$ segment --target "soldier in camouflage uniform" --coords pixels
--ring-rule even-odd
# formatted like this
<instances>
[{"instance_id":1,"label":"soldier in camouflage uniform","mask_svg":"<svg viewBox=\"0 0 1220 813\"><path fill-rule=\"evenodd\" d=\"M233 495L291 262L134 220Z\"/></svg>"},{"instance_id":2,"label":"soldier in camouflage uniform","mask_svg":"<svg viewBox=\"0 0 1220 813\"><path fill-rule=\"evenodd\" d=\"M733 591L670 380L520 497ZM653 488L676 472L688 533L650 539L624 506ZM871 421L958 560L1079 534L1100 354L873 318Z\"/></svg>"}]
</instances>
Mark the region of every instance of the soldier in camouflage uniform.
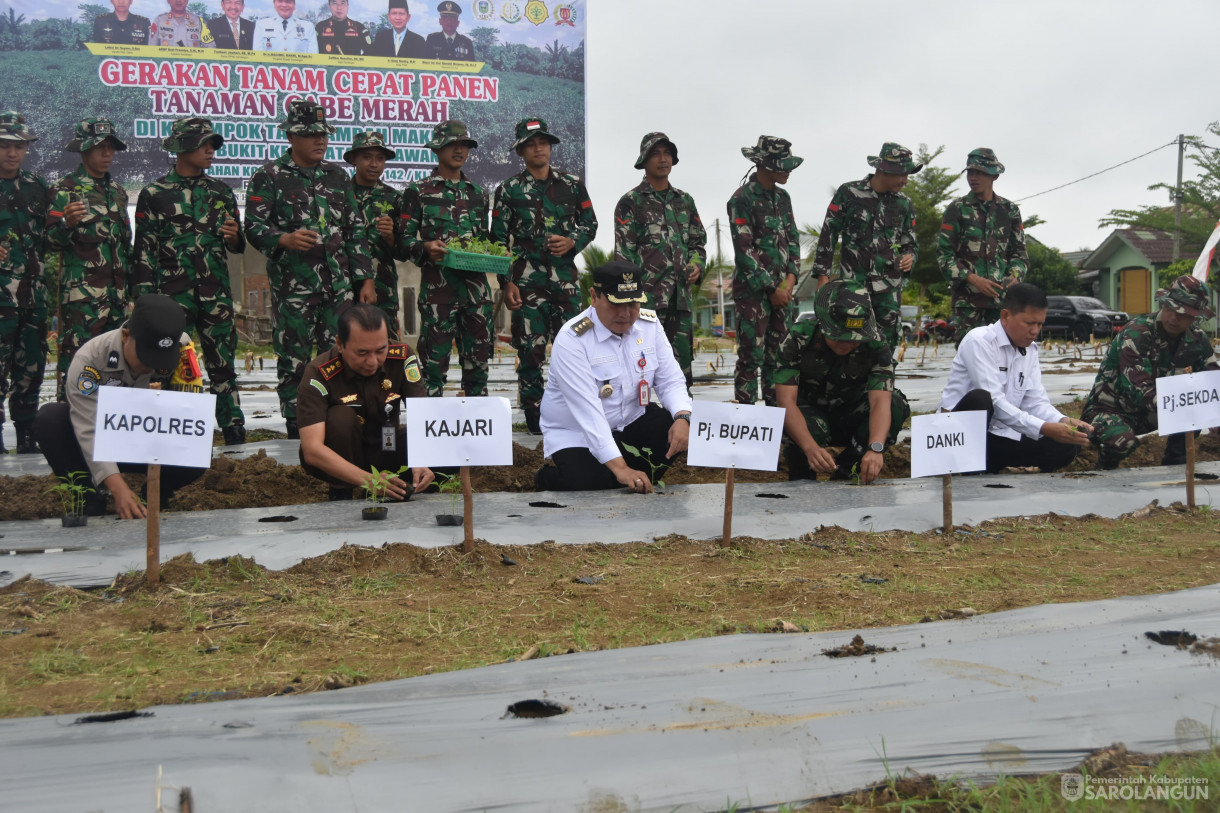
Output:
<instances>
[{"instance_id":1,"label":"soldier in camouflage uniform","mask_svg":"<svg viewBox=\"0 0 1220 813\"><path fill-rule=\"evenodd\" d=\"M398 258L411 260L421 268L421 286L417 304L421 319L417 353L423 361L424 379L429 397L441 397L446 380L452 345L456 339L462 371L462 389L470 396L486 396L489 360L493 349L491 288L486 274L443 267L450 241L487 239L488 193L467 178L462 171L470 150L478 147L462 121L443 121L435 127L428 147L437 155L438 165L431 175L410 185L404 192L399 221Z\"/></svg>"},{"instance_id":2,"label":"soldier in camouflage uniform","mask_svg":"<svg viewBox=\"0 0 1220 813\"><path fill-rule=\"evenodd\" d=\"M515 258L509 279L504 282L505 304L512 313L512 342L518 353L519 400L531 433L540 434L539 417L544 385L542 371L547 344L552 342L558 330L579 311L581 303L575 258L594 238L598 225L589 196L579 177L555 171L550 164L551 147L561 140L550 132L545 119L526 118L516 124L514 150L524 161L526 170L505 180L496 190L492 209L491 240L510 247Z\"/></svg>"},{"instance_id":3,"label":"soldier in camouflage uniform","mask_svg":"<svg viewBox=\"0 0 1220 813\"><path fill-rule=\"evenodd\" d=\"M657 312L690 388L692 381L693 322L691 289L699 285L706 262L706 234L692 197L669 184L670 169L678 162L677 148L663 132L653 132L644 136L635 169L645 169L645 178L639 185L621 197L615 211L615 259L623 259L644 269L647 306Z\"/></svg>"},{"instance_id":4,"label":"soldier in camouflage uniform","mask_svg":"<svg viewBox=\"0 0 1220 813\"><path fill-rule=\"evenodd\" d=\"M918 173L924 165L915 163L910 150L896 143L885 143L878 156L869 156L867 162L878 171L861 180L842 184L833 196L820 234L812 270L823 285L831 274L835 247L841 236L840 278L853 281L869 293L874 315L883 340L893 348L899 344L901 332L901 296L905 275L911 271L918 253L915 231L915 217L911 200L900 192L911 174Z\"/></svg>"},{"instance_id":5,"label":"soldier in camouflage uniform","mask_svg":"<svg viewBox=\"0 0 1220 813\"><path fill-rule=\"evenodd\" d=\"M863 484L873 481L884 467L883 451L894 443L911 410L902 392L896 389L891 347L880 339L866 289L852 281L838 280L822 285L815 298L816 319L795 324L781 348L775 380L778 405L785 409L786 456L790 479L816 479L816 472L829 473L832 480L849 479L855 467ZM838 457L832 456L825 446L844 446Z\"/></svg>"},{"instance_id":6,"label":"soldier in camouflage uniform","mask_svg":"<svg viewBox=\"0 0 1220 813\"><path fill-rule=\"evenodd\" d=\"M329 137L335 129L326 123L323 109L309 99L291 102L286 119L279 127L285 131L291 148L253 174L248 186L245 235L250 244L266 256L273 312L273 345L277 356L278 394L289 438L299 437L296 415L297 394L304 368L315 354L330 347L336 332L339 305L350 297L353 284L361 288L372 273L366 225L355 202L347 174L337 165L324 160Z\"/></svg>"},{"instance_id":7,"label":"soldier in camouflage uniform","mask_svg":"<svg viewBox=\"0 0 1220 813\"><path fill-rule=\"evenodd\" d=\"M1159 312L1137 316L1125 325L1113 340L1099 368L1095 382L1082 410L1082 419L1095 427L1090 439L1099 452L1099 467L1112 470L1141 444L1137 435L1157 431L1156 378L1191 372L1220 369L1220 362L1208 337L1195 323L1199 317L1213 318L1216 314L1210 305L1211 292L1208 285L1191 276L1181 276L1167 288L1158 292ZM1161 465L1179 465L1185 462L1185 434L1175 434L1168 437Z\"/></svg>"},{"instance_id":8,"label":"soldier in camouflage uniform","mask_svg":"<svg viewBox=\"0 0 1220 813\"><path fill-rule=\"evenodd\" d=\"M775 406L774 378L778 352L796 315L796 305L791 296L796 285L800 259L799 235L794 220L790 197L779 185L786 184L790 172L803 162L803 158L792 155L789 141L771 136L761 136L754 148L742 148L742 154L756 165L755 171L728 201L727 210L735 254L735 270L732 287L737 326L738 354L735 373L734 398L739 403L754 404L758 395L758 377L761 369L763 399L767 405Z\"/></svg>"},{"instance_id":9,"label":"soldier in camouflage uniform","mask_svg":"<svg viewBox=\"0 0 1220 813\"><path fill-rule=\"evenodd\" d=\"M355 168L352 178L352 190L354 199L368 230L369 246L375 276L364 280L356 294L359 302L376 305L386 313L390 339L397 340L399 333L398 271L395 262L395 217L401 205L401 193L381 181L387 161L395 158L395 152L387 146L383 133L376 131L366 131L355 134L351 149L344 153L344 160Z\"/></svg>"},{"instance_id":10,"label":"soldier in camouflage uniform","mask_svg":"<svg viewBox=\"0 0 1220 813\"><path fill-rule=\"evenodd\" d=\"M946 208L937 242L938 263L945 278L951 285L953 313L956 325L955 343L960 344L962 338L973 328L993 323L999 319L1003 292L1009 286L1024 279L1028 264L1020 210L1014 203L993 193L993 182L1005 169L990 148L978 148L969 153L965 173L972 192L952 202Z\"/></svg>"},{"instance_id":11,"label":"soldier in camouflage uniform","mask_svg":"<svg viewBox=\"0 0 1220 813\"><path fill-rule=\"evenodd\" d=\"M234 365L237 341L231 285L227 263L228 253L241 254L245 249L235 197L228 185L208 176L206 172L224 141L207 118L192 117L174 121L170 135L162 141L162 148L176 155L175 169L142 190L137 201L135 250L131 282L134 298L148 292L171 296L185 311L188 331L197 331L212 393L216 395L215 418L228 446L245 443L244 416L241 409Z\"/></svg>"},{"instance_id":12,"label":"soldier in camouflage uniform","mask_svg":"<svg viewBox=\"0 0 1220 813\"><path fill-rule=\"evenodd\" d=\"M47 228L48 250L60 253L60 275L57 380L57 399L64 400L64 379L73 353L85 341L119 327L125 319L128 300L128 270L130 262L132 234L127 212L128 196L121 184L113 180L109 170L116 151L126 150L126 145L115 136L113 124L108 119L90 118L75 124L73 140L64 147L68 151L81 153L81 166L53 186Z\"/></svg>"},{"instance_id":13,"label":"soldier in camouflage uniform","mask_svg":"<svg viewBox=\"0 0 1220 813\"><path fill-rule=\"evenodd\" d=\"M0 112L0 427L4 420L4 402L7 395L16 430L18 454L38 453L33 433L33 424L46 363L47 347L46 335L48 314L42 262L49 190L45 179L21 169L30 143L37 140L23 116L14 111ZM6 450L0 434L0 454Z\"/></svg>"}]
</instances>

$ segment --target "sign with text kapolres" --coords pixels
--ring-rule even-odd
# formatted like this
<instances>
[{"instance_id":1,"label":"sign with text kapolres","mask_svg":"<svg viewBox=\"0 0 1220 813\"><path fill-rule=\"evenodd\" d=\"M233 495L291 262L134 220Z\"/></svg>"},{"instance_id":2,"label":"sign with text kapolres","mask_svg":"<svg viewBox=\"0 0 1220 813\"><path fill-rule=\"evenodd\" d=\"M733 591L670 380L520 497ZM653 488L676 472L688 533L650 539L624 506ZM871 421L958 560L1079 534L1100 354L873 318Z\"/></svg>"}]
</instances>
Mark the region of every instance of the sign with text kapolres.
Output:
<instances>
[{"instance_id":1,"label":"sign with text kapolres","mask_svg":"<svg viewBox=\"0 0 1220 813\"><path fill-rule=\"evenodd\" d=\"M1197 373L1164 377L1156 379L1156 391L1159 435L1166 435L1220 426L1220 371L1206 371Z\"/></svg>"},{"instance_id":2,"label":"sign with text kapolres","mask_svg":"<svg viewBox=\"0 0 1220 813\"><path fill-rule=\"evenodd\" d=\"M510 402L504 397L448 397L405 399L407 434L407 462L411 467L512 465L512 419Z\"/></svg>"},{"instance_id":3,"label":"sign with text kapolres","mask_svg":"<svg viewBox=\"0 0 1220 813\"><path fill-rule=\"evenodd\" d=\"M702 401L693 401L687 463L692 466L773 471L777 470L780 444L783 433L784 409L773 407Z\"/></svg>"},{"instance_id":4,"label":"sign with text kapolres","mask_svg":"<svg viewBox=\"0 0 1220 813\"><path fill-rule=\"evenodd\" d=\"M205 468L210 466L212 447L216 395L208 393L190 393L122 387L100 387L97 396L97 414L95 424L94 458L98 461L125 463L156 464Z\"/></svg>"},{"instance_id":5,"label":"sign with text kapolres","mask_svg":"<svg viewBox=\"0 0 1220 813\"><path fill-rule=\"evenodd\" d=\"M915 416L911 418L911 478L979 471L986 468L987 416L986 411L967 411L938 413Z\"/></svg>"}]
</instances>

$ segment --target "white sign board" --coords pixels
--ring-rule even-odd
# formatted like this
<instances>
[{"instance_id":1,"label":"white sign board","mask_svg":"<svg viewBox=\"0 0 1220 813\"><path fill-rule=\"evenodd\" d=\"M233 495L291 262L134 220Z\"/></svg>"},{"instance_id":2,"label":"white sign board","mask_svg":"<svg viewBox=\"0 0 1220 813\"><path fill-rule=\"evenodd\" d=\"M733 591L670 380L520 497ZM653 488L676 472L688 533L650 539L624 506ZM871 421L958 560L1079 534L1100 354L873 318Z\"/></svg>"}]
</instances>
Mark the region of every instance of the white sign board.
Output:
<instances>
[{"instance_id":1,"label":"white sign board","mask_svg":"<svg viewBox=\"0 0 1220 813\"><path fill-rule=\"evenodd\" d=\"M963 411L913 416L911 420L911 478L978 471L986 469L987 425L987 411Z\"/></svg>"},{"instance_id":2,"label":"white sign board","mask_svg":"<svg viewBox=\"0 0 1220 813\"><path fill-rule=\"evenodd\" d=\"M1161 436L1220 426L1220 371L1204 371L1204 372L1164 377L1156 379L1156 391L1158 418L1158 431Z\"/></svg>"},{"instance_id":3,"label":"white sign board","mask_svg":"<svg viewBox=\"0 0 1220 813\"><path fill-rule=\"evenodd\" d=\"M687 463L692 466L777 471L780 444L782 437L785 411L781 408L718 402L693 401Z\"/></svg>"},{"instance_id":4,"label":"white sign board","mask_svg":"<svg viewBox=\"0 0 1220 813\"><path fill-rule=\"evenodd\" d=\"M95 428L94 461L169 465L202 468L209 467L211 460L216 395L209 393L193 393L125 387L103 386L98 389Z\"/></svg>"},{"instance_id":5,"label":"white sign board","mask_svg":"<svg viewBox=\"0 0 1220 813\"><path fill-rule=\"evenodd\" d=\"M502 397L404 398L407 429L407 462L410 467L512 465L512 416L509 401Z\"/></svg>"}]
</instances>

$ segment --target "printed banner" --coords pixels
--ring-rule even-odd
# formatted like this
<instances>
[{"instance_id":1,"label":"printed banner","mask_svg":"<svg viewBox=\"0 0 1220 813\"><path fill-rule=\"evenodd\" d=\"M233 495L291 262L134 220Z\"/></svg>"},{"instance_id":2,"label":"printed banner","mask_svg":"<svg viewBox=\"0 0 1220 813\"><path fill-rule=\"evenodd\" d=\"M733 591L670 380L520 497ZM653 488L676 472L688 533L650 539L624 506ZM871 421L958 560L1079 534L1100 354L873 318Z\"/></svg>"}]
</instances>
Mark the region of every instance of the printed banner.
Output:
<instances>
[{"instance_id":1,"label":"printed banner","mask_svg":"<svg viewBox=\"0 0 1220 813\"><path fill-rule=\"evenodd\" d=\"M911 420L911 478L978 471L986 469L987 420L985 411L938 413L914 416Z\"/></svg>"},{"instance_id":2,"label":"printed banner","mask_svg":"<svg viewBox=\"0 0 1220 813\"><path fill-rule=\"evenodd\" d=\"M783 436L784 409L773 407L702 401L693 401L687 461L691 466L777 471L780 443Z\"/></svg>"},{"instance_id":3,"label":"printed banner","mask_svg":"<svg viewBox=\"0 0 1220 813\"><path fill-rule=\"evenodd\" d=\"M410 399L405 400L407 435L407 460L410 467L512 465L512 423L510 402L504 397L447 397Z\"/></svg>"},{"instance_id":4,"label":"printed banner","mask_svg":"<svg viewBox=\"0 0 1220 813\"><path fill-rule=\"evenodd\" d=\"M1189 431L1201 430L1220 426L1220 371L1206 371L1198 373L1169 376L1156 379L1158 422L1158 432L1161 436Z\"/></svg>"},{"instance_id":5,"label":"printed banner","mask_svg":"<svg viewBox=\"0 0 1220 813\"><path fill-rule=\"evenodd\" d=\"M190 393L122 387L99 387L95 433L94 456L96 461L173 465L204 468L210 466L212 447L216 395L209 393Z\"/></svg>"},{"instance_id":6,"label":"printed banner","mask_svg":"<svg viewBox=\"0 0 1220 813\"><path fill-rule=\"evenodd\" d=\"M290 101L309 97L324 107L337 132L330 140L326 159L340 164L357 131L380 130L396 153L382 179L398 188L430 173L436 162L427 146L433 125L448 118L465 121L477 143L464 170L470 179L489 189L523 168L513 151L515 122L530 115L543 118L562 142L554 147L552 164L563 171L585 175L585 0L569 2L470 0L421 3L417 0L300 0L111 0L102 4L63 0L18 0L0 21L0 44L6 77L3 107L23 113L38 137L24 168L54 180L76 170L80 156L64 151L75 122L87 117L108 117L128 149L117 156L110 171L132 193L167 173L173 163L160 144L175 119L196 116L210 118L226 141L209 172L233 186L242 205L246 180L262 165L288 149L280 124Z\"/></svg>"}]
</instances>

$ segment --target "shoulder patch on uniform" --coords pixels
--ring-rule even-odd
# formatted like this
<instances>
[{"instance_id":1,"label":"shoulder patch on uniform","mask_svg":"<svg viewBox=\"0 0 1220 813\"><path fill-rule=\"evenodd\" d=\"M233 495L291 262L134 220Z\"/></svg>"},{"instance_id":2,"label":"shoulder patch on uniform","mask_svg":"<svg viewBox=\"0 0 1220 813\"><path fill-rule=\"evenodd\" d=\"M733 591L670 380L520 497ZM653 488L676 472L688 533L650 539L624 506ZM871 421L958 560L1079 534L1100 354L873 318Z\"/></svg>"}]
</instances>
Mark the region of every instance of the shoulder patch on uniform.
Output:
<instances>
[{"instance_id":1,"label":"shoulder patch on uniform","mask_svg":"<svg viewBox=\"0 0 1220 813\"><path fill-rule=\"evenodd\" d=\"M404 366L404 371L407 381L411 383L417 383L421 378L421 373L419 368L418 357L415 355L411 355L406 360Z\"/></svg>"},{"instance_id":2,"label":"shoulder patch on uniform","mask_svg":"<svg viewBox=\"0 0 1220 813\"><path fill-rule=\"evenodd\" d=\"M341 356L336 358L319 367L319 372L325 380L329 381L343 369L344 365Z\"/></svg>"},{"instance_id":3,"label":"shoulder patch on uniform","mask_svg":"<svg viewBox=\"0 0 1220 813\"><path fill-rule=\"evenodd\" d=\"M654 309L641 308L639 314L639 318L645 321L654 322L658 322L658 317Z\"/></svg>"},{"instance_id":4,"label":"shoulder patch on uniform","mask_svg":"<svg viewBox=\"0 0 1220 813\"><path fill-rule=\"evenodd\" d=\"M78 390L82 395L89 396L94 395L97 391L101 377L99 371L91 366L85 366L80 374L76 385Z\"/></svg>"},{"instance_id":5,"label":"shoulder patch on uniform","mask_svg":"<svg viewBox=\"0 0 1220 813\"><path fill-rule=\"evenodd\" d=\"M577 336L582 335L595 326L593 322L589 317L586 316L572 326L572 330Z\"/></svg>"},{"instance_id":6,"label":"shoulder patch on uniform","mask_svg":"<svg viewBox=\"0 0 1220 813\"><path fill-rule=\"evenodd\" d=\"M407 345L399 344L390 344L387 353L387 358L400 359L406 359L408 354L409 347Z\"/></svg>"},{"instance_id":7,"label":"shoulder patch on uniform","mask_svg":"<svg viewBox=\"0 0 1220 813\"><path fill-rule=\"evenodd\" d=\"M328 395L328 390L324 383L317 379L311 379L309 383L313 387L324 397Z\"/></svg>"}]
</instances>

